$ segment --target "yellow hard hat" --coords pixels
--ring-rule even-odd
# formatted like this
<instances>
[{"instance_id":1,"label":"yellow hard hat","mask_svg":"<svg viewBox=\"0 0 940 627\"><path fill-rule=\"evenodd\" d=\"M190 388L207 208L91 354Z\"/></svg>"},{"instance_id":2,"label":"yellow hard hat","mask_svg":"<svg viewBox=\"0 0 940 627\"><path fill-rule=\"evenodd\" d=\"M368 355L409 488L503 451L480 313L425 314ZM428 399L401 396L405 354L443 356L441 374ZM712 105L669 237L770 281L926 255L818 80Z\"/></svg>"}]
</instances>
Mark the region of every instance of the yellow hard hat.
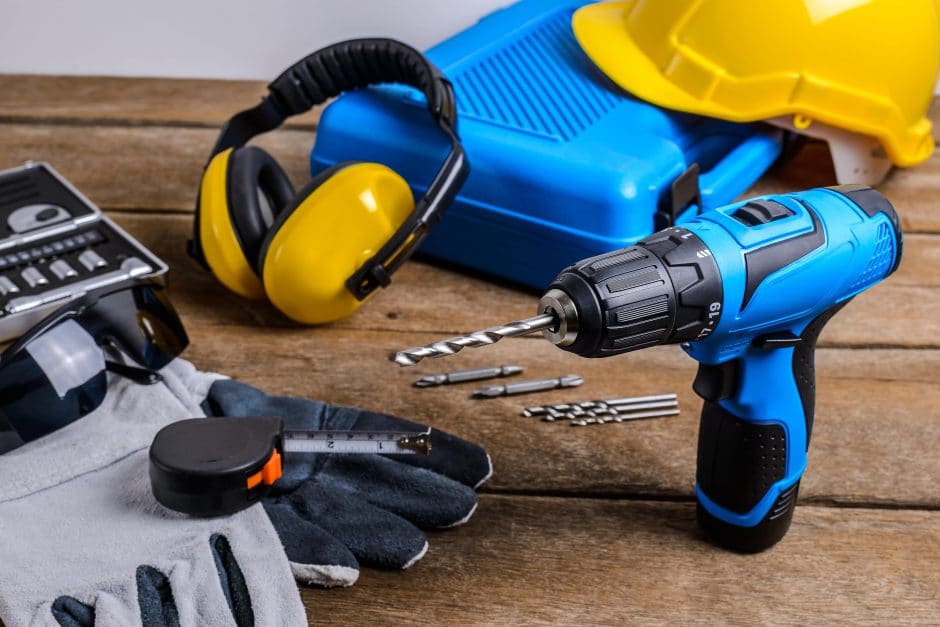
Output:
<instances>
[{"instance_id":1,"label":"yellow hard hat","mask_svg":"<svg viewBox=\"0 0 940 627\"><path fill-rule=\"evenodd\" d=\"M745 122L791 117L798 132L817 123L875 138L893 164L907 167L926 160L934 149L930 123L926 116L940 69L940 9L936 0L778 0L769 3L750 0L629 0L594 4L579 9L573 16L573 32L586 53L613 81L636 96L663 107L732 121Z\"/></svg>"}]
</instances>

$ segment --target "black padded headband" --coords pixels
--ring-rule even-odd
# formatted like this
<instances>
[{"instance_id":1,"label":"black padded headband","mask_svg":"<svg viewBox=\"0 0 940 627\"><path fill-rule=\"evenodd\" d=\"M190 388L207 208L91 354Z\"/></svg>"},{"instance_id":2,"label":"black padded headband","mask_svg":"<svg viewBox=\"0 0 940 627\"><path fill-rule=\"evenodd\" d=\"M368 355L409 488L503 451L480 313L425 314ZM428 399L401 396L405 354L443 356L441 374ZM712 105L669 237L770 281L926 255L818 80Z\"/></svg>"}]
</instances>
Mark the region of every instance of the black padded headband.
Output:
<instances>
[{"instance_id":1,"label":"black padded headband","mask_svg":"<svg viewBox=\"0 0 940 627\"><path fill-rule=\"evenodd\" d=\"M424 93L430 115L450 141L450 151L422 197L406 220L380 250L347 279L346 287L360 301L377 288L390 284L390 275L406 261L441 218L469 174L469 165L457 134L457 117L455 99L451 84L425 56L414 48L396 40L373 38L343 41L314 52L291 66L267 86L269 94L256 106L235 115L225 124L212 151L211 158L227 149L243 146L256 135L275 129L288 117L305 112L345 92L385 83L401 83L415 88ZM200 256L197 243L191 249Z\"/></svg>"},{"instance_id":2,"label":"black padded headband","mask_svg":"<svg viewBox=\"0 0 940 627\"><path fill-rule=\"evenodd\" d=\"M343 93L383 83L400 83L419 89L425 96L429 111L436 122L452 131L456 131L456 111L452 87L436 67L431 64L421 52L399 41L390 39L356 39L336 43L310 54L288 68L268 85L269 93L258 106L237 114L226 123L210 156L214 156L227 149L245 145L254 136L277 128L288 117L303 113Z\"/></svg>"}]
</instances>

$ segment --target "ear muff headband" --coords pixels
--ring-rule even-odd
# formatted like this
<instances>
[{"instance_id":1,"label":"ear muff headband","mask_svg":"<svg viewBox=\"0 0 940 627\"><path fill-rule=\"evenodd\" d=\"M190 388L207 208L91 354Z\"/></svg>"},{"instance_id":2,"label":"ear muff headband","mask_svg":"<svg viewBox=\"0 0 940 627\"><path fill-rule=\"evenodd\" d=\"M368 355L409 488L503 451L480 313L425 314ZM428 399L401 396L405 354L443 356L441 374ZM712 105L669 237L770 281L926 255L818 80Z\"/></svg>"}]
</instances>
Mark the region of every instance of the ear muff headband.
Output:
<instances>
[{"instance_id":1,"label":"ear muff headband","mask_svg":"<svg viewBox=\"0 0 940 627\"><path fill-rule=\"evenodd\" d=\"M269 94L255 107L236 114L224 125L211 156L230 148L242 146L255 136L278 127L287 117L302 113L344 92L384 83L402 83L420 90L425 96L430 114L450 142L450 151L422 197L406 220L382 248L347 279L346 287L358 300L362 300L378 287L388 285L392 274L407 260L440 219L469 173L469 165L457 134L457 118L454 94L450 82L417 50L399 41L388 39L357 39L337 43L315 52L294 64L268 85ZM199 239L198 215L190 254L204 262Z\"/></svg>"}]
</instances>

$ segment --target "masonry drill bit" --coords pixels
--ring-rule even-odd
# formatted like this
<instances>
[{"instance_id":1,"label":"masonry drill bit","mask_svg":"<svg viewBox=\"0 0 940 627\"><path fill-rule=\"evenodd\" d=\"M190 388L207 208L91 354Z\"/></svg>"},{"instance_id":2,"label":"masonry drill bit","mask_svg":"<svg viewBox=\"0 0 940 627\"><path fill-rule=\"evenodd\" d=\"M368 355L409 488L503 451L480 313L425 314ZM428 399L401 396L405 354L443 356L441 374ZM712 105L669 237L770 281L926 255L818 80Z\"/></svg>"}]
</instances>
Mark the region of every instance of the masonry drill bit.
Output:
<instances>
[{"instance_id":1,"label":"masonry drill bit","mask_svg":"<svg viewBox=\"0 0 940 627\"><path fill-rule=\"evenodd\" d=\"M433 343L425 346L412 348L397 352L392 359L401 366L412 366L425 358L437 358L455 354L466 347L477 347L493 344L505 337L525 335L552 328L556 325L558 320L555 315L546 313L537 316L474 332Z\"/></svg>"},{"instance_id":2,"label":"masonry drill bit","mask_svg":"<svg viewBox=\"0 0 940 627\"><path fill-rule=\"evenodd\" d=\"M493 378L512 376L524 372L524 367L511 365L502 365L502 366L478 368L438 374L425 375L413 383L414 387L429 387L482 380Z\"/></svg>"},{"instance_id":3,"label":"masonry drill bit","mask_svg":"<svg viewBox=\"0 0 940 627\"><path fill-rule=\"evenodd\" d=\"M580 386L584 382L583 378L577 375L567 375L556 378L539 380L525 381L503 385L495 385L479 388L473 392L473 397L481 398L487 398L512 395L563 388Z\"/></svg>"}]
</instances>

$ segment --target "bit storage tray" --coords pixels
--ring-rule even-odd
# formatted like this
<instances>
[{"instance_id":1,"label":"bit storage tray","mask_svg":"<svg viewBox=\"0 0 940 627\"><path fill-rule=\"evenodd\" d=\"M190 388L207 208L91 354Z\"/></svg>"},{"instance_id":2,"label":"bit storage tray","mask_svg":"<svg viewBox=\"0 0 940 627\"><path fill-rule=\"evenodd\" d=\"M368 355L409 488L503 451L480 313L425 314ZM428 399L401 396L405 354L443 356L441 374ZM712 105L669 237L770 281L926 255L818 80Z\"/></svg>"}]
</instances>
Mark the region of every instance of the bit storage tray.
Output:
<instances>
[{"instance_id":1,"label":"bit storage tray","mask_svg":"<svg viewBox=\"0 0 940 627\"><path fill-rule=\"evenodd\" d=\"M0 172L0 342L20 335L61 304L90 292L137 277L161 277L167 272L167 265L117 226L47 163L29 163L24 166Z\"/></svg>"}]
</instances>

